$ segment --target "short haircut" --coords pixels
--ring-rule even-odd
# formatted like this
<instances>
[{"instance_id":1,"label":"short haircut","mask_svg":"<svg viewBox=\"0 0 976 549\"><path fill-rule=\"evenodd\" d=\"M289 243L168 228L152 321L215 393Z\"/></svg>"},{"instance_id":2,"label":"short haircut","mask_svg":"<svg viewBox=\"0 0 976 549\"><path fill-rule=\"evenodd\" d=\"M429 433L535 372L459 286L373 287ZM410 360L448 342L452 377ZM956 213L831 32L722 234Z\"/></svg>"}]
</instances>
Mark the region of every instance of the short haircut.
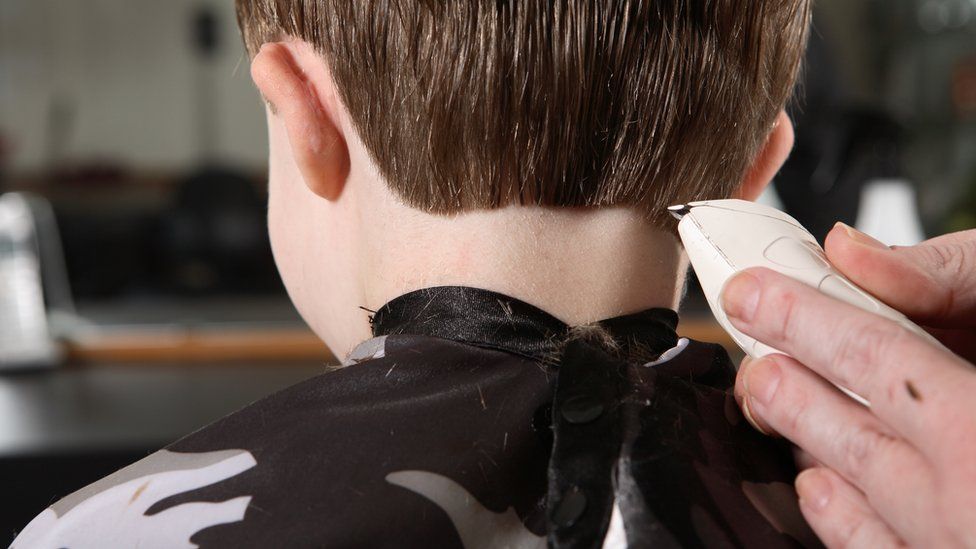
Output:
<instances>
[{"instance_id":1,"label":"short haircut","mask_svg":"<svg viewBox=\"0 0 976 549\"><path fill-rule=\"evenodd\" d=\"M342 100L360 136L388 184L409 206L440 214L521 204L566 207L632 206L663 223L666 205L731 196L764 144L781 109L791 97L805 50L812 0L236 0L238 19L251 55L264 43L295 36L312 44L327 60Z\"/></svg>"}]
</instances>

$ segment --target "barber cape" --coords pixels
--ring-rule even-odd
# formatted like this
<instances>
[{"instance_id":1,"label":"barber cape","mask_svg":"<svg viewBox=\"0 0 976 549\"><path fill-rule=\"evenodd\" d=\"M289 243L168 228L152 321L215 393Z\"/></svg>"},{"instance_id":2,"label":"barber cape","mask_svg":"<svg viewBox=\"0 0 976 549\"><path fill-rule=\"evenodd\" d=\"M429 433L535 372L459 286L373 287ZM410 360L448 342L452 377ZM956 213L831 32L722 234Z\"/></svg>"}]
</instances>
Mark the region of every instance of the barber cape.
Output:
<instances>
[{"instance_id":1,"label":"barber cape","mask_svg":"<svg viewBox=\"0 0 976 549\"><path fill-rule=\"evenodd\" d=\"M388 303L372 317L375 338L363 343L348 357L346 367L304 382L259 401L52 505L21 531L14 548L157 547L463 547L468 549L566 547L789 547L818 544L800 514L792 483L796 473L789 447L756 433L743 419L733 397L734 368L722 347L678 339L676 312L656 309L575 329L527 303L484 290L446 286L414 292Z\"/></svg>"}]
</instances>

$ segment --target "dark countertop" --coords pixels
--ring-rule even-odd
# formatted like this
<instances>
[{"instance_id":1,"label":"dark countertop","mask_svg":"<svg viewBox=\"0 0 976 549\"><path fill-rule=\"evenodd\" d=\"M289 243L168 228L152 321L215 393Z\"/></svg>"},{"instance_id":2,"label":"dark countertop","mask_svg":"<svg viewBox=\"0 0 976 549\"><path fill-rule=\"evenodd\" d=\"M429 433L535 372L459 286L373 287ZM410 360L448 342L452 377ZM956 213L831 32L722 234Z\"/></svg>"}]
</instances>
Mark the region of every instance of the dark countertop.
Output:
<instances>
[{"instance_id":1,"label":"dark countertop","mask_svg":"<svg viewBox=\"0 0 976 549\"><path fill-rule=\"evenodd\" d=\"M325 364L303 363L270 364L266 363L234 363L213 365L146 364L140 365L115 364L86 367L67 367L55 370L0 375L0 458L47 455L70 452L105 452L137 447L155 448L166 444L254 401L303 380L325 372Z\"/></svg>"}]
</instances>

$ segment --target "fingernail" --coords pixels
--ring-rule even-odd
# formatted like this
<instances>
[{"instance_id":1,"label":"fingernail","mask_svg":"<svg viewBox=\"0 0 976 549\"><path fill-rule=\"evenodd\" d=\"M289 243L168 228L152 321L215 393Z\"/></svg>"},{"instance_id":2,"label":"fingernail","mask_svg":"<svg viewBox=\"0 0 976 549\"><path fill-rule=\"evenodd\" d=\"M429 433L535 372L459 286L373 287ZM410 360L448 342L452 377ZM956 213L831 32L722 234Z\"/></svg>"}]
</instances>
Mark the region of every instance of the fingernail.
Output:
<instances>
[{"instance_id":1,"label":"fingernail","mask_svg":"<svg viewBox=\"0 0 976 549\"><path fill-rule=\"evenodd\" d=\"M722 304L724 309L729 316L746 321L750 321L754 315L758 305L761 289L759 280L752 274L745 272L737 275L727 283L722 295Z\"/></svg>"},{"instance_id":2,"label":"fingernail","mask_svg":"<svg viewBox=\"0 0 976 549\"><path fill-rule=\"evenodd\" d=\"M764 359L766 360L757 360L750 364L743 381L745 389L749 396L753 397L762 405L767 406L772 403L781 380L781 371L779 366L772 360Z\"/></svg>"},{"instance_id":3,"label":"fingernail","mask_svg":"<svg viewBox=\"0 0 976 549\"><path fill-rule=\"evenodd\" d=\"M740 364L739 373L738 375L742 378L742 388L745 393L748 393L749 385L748 374L750 371L752 366L758 360L746 355Z\"/></svg>"},{"instance_id":4,"label":"fingernail","mask_svg":"<svg viewBox=\"0 0 976 549\"><path fill-rule=\"evenodd\" d=\"M871 248L880 249L888 249L889 247L876 239L842 222L838 222L837 226L841 227L846 233L850 239L857 243Z\"/></svg>"},{"instance_id":5,"label":"fingernail","mask_svg":"<svg viewBox=\"0 0 976 549\"><path fill-rule=\"evenodd\" d=\"M821 511L828 505L832 494L832 487L830 482L825 476L822 471L815 469L810 469L800 474L797 479L796 484L796 488L802 504L815 511Z\"/></svg>"},{"instance_id":6,"label":"fingernail","mask_svg":"<svg viewBox=\"0 0 976 549\"><path fill-rule=\"evenodd\" d=\"M764 427L756 418L753 414L750 404L750 399L747 397L742 400L742 407L743 415L748 422L759 432L767 436L773 436L772 432Z\"/></svg>"},{"instance_id":7,"label":"fingernail","mask_svg":"<svg viewBox=\"0 0 976 549\"><path fill-rule=\"evenodd\" d=\"M755 362L755 359L746 354L740 362L739 367L737 371L738 373L743 375L743 385L745 381L744 378L744 374L749 368L751 364Z\"/></svg>"},{"instance_id":8,"label":"fingernail","mask_svg":"<svg viewBox=\"0 0 976 549\"><path fill-rule=\"evenodd\" d=\"M747 394L749 394L749 373L752 368L752 365L756 363L756 359L747 355L739 365L739 375L742 376L742 389Z\"/></svg>"}]
</instances>

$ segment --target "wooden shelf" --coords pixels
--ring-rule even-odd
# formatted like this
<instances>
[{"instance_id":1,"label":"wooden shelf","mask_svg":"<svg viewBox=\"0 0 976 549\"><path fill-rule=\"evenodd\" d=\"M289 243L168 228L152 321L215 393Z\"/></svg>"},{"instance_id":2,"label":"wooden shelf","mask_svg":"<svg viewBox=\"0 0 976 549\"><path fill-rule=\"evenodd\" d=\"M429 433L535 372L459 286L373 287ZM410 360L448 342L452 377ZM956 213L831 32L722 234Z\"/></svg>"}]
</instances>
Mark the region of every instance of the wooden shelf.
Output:
<instances>
[{"instance_id":1,"label":"wooden shelf","mask_svg":"<svg viewBox=\"0 0 976 549\"><path fill-rule=\"evenodd\" d=\"M80 338L66 345L68 362L94 363L119 362L134 364L149 364L163 362L175 362L191 364L243 361L317 361L325 363L339 362L314 333L305 327L265 329L256 328L212 329L187 329L159 328L117 329ZM741 354L733 341L712 318L693 318L681 321L679 332L682 336L695 340L722 344L734 356Z\"/></svg>"},{"instance_id":2,"label":"wooden shelf","mask_svg":"<svg viewBox=\"0 0 976 549\"><path fill-rule=\"evenodd\" d=\"M316 361L326 363L336 363L335 359L320 339L309 330L301 328L268 330L254 329L238 329L222 331L210 330L150 330L116 331L79 339L66 345L68 362L102 363L109 362L143 363L148 364L162 362L201 363L213 363L243 361Z\"/></svg>"}]
</instances>

